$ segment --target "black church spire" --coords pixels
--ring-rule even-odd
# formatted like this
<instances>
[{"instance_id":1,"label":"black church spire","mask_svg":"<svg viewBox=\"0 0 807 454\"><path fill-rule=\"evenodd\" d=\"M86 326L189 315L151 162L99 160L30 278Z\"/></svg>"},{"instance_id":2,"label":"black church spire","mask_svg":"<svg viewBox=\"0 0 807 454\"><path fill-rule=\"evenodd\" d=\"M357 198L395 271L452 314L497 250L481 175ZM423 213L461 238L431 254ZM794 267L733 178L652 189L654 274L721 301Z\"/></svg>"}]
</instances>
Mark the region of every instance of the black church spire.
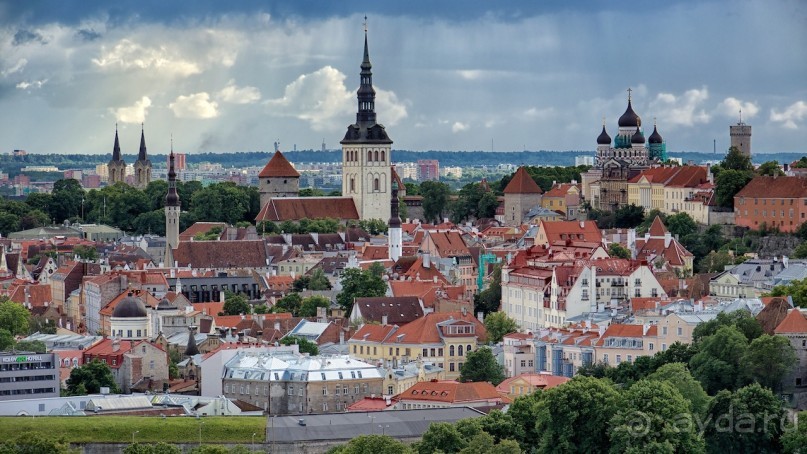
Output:
<instances>
[{"instance_id":1,"label":"black church spire","mask_svg":"<svg viewBox=\"0 0 807 454\"><path fill-rule=\"evenodd\" d=\"M391 210L390 218L388 222L389 228L401 228L401 221L399 213L399 202L398 193L399 189L397 180L393 178L391 186L392 191L391 192L390 206Z\"/></svg>"},{"instance_id":2,"label":"black church spire","mask_svg":"<svg viewBox=\"0 0 807 454\"><path fill-rule=\"evenodd\" d=\"M122 161L121 152L119 142L117 124L116 125L116 129L113 149L112 160L113 161Z\"/></svg>"},{"instance_id":3,"label":"black church spire","mask_svg":"<svg viewBox=\"0 0 807 454\"><path fill-rule=\"evenodd\" d=\"M367 29L365 16L365 29L364 52L363 60L361 64L360 81L360 86L358 92L358 102L357 123L376 123L376 114L374 110L375 91L372 85L372 67L369 57Z\"/></svg>"},{"instance_id":4,"label":"black church spire","mask_svg":"<svg viewBox=\"0 0 807 454\"><path fill-rule=\"evenodd\" d=\"M172 145L169 157L168 184L168 190L167 194L165 198L165 206L180 206L180 202L179 197L177 191L176 183L175 160L175 156L173 150Z\"/></svg>"},{"instance_id":5,"label":"black church spire","mask_svg":"<svg viewBox=\"0 0 807 454\"><path fill-rule=\"evenodd\" d=\"M141 133L140 144L139 148L138 161L148 161L147 152L144 135L143 124L141 124Z\"/></svg>"}]
</instances>

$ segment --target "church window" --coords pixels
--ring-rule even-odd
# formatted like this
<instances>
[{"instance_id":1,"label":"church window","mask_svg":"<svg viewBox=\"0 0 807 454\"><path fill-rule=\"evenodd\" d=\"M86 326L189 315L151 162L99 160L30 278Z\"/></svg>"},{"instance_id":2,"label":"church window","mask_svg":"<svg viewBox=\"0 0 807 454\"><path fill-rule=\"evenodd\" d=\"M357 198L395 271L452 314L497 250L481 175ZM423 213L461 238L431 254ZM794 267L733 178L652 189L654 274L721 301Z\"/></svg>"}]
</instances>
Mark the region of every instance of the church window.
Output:
<instances>
[{"instance_id":1,"label":"church window","mask_svg":"<svg viewBox=\"0 0 807 454\"><path fill-rule=\"evenodd\" d=\"M368 151L368 154L367 161L370 162L374 159L371 158L373 157L372 155L372 151Z\"/></svg>"},{"instance_id":2,"label":"church window","mask_svg":"<svg viewBox=\"0 0 807 454\"><path fill-rule=\"evenodd\" d=\"M384 162L386 161L385 156L385 150L382 150L381 153L381 161Z\"/></svg>"},{"instance_id":3,"label":"church window","mask_svg":"<svg viewBox=\"0 0 807 454\"><path fill-rule=\"evenodd\" d=\"M378 150L376 150L374 156L374 160L377 161L379 160L379 154Z\"/></svg>"},{"instance_id":4,"label":"church window","mask_svg":"<svg viewBox=\"0 0 807 454\"><path fill-rule=\"evenodd\" d=\"M374 191L380 191L380 182L379 178L375 178L374 181Z\"/></svg>"},{"instance_id":5,"label":"church window","mask_svg":"<svg viewBox=\"0 0 807 454\"><path fill-rule=\"evenodd\" d=\"M350 183L350 190L351 192L355 192L355 178L352 178L351 176Z\"/></svg>"}]
</instances>

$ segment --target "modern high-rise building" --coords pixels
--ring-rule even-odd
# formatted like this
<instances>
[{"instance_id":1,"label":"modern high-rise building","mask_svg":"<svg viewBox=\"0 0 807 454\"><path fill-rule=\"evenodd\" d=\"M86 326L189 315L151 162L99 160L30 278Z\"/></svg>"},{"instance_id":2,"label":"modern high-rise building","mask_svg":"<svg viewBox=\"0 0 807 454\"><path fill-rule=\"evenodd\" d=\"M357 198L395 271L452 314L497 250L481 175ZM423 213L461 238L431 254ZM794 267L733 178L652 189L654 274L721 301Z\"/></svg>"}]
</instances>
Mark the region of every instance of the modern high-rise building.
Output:
<instances>
[{"instance_id":1,"label":"modern high-rise building","mask_svg":"<svg viewBox=\"0 0 807 454\"><path fill-rule=\"evenodd\" d=\"M439 160L417 160L418 177L418 181L439 181Z\"/></svg>"}]
</instances>

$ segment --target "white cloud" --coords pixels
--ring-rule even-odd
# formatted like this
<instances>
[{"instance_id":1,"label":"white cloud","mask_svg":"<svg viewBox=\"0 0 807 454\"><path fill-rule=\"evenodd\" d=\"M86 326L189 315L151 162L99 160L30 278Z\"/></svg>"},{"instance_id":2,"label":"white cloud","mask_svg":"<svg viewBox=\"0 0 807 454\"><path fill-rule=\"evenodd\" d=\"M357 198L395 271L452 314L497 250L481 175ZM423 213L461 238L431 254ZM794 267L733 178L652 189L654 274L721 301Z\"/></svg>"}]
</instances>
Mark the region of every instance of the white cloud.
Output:
<instances>
[{"instance_id":1,"label":"white cloud","mask_svg":"<svg viewBox=\"0 0 807 454\"><path fill-rule=\"evenodd\" d=\"M383 90L376 88L376 111L379 115L378 121L386 126L394 126L401 120L407 117L408 115L405 103L399 101L396 94L391 91Z\"/></svg>"},{"instance_id":2,"label":"white cloud","mask_svg":"<svg viewBox=\"0 0 807 454\"><path fill-rule=\"evenodd\" d=\"M776 111L775 109L771 109L770 120L777 123L781 123L784 128L793 129L798 129L798 125L797 122L800 122L807 117L807 103L804 101L797 101L789 106L783 111L781 113Z\"/></svg>"},{"instance_id":3,"label":"white cloud","mask_svg":"<svg viewBox=\"0 0 807 454\"><path fill-rule=\"evenodd\" d=\"M551 107L540 109L533 107L528 109L523 112L523 116L531 119L538 118L547 118L555 112L555 109Z\"/></svg>"},{"instance_id":4,"label":"white cloud","mask_svg":"<svg viewBox=\"0 0 807 454\"><path fill-rule=\"evenodd\" d=\"M331 66L326 66L314 72L301 75L295 80L286 86L283 97L266 101L267 105L273 107L269 113L280 116L292 116L309 122L314 130L319 131L341 127L353 109L352 100L354 94L346 89L344 82L347 76Z\"/></svg>"},{"instance_id":5,"label":"white cloud","mask_svg":"<svg viewBox=\"0 0 807 454\"><path fill-rule=\"evenodd\" d=\"M727 117L739 119L741 109L743 119L749 119L755 117L759 111L759 107L756 103L750 102L745 102L733 97L728 97L719 104L717 108L717 112Z\"/></svg>"},{"instance_id":6,"label":"white cloud","mask_svg":"<svg viewBox=\"0 0 807 454\"><path fill-rule=\"evenodd\" d=\"M187 96L179 96L173 103L169 104L169 107L177 118L183 118L206 119L214 118L218 116L218 102L210 100L210 95L204 91Z\"/></svg>"},{"instance_id":7,"label":"white cloud","mask_svg":"<svg viewBox=\"0 0 807 454\"><path fill-rule=\"evenodd\" d=\"M29 88L33 88L37 89L41 88L44 84L48 82L48 79L41 80L37 80L28 82L29 81L23 81L16 84L16 88L23 90L25 90Z\"/></svg>"},{"instance_id":8,"label":"white cloud","mask_svg":"<svg viewBox=\"0 0 807 454\"><path fill-rule=\"evenodd\" d=\"M255 87L249 86L239 87L235 85L234 80L231 79L225 87L215 95L216 97L222 101L237 104L248 104L256 102L261 99L261 95L260 90Z\"/></svg>"},{"instance_id":9,"label":"white cloud","mask_svg":"<svg viewBox=\"0 0 807 454\"><path fill-rule=\"evenodd\" d=\"M140 123L144 122L149 107L151 106L152 102L150 98L145 96L138 100L132 106L117 108L119 109L110 109L118 121L124 123Z\"/></svg>"},{"instance_id":10,"label":"white cloud","mask_svg":"<svg viewBox=\"0 0 807 454\"><path fill-rule=\"evenodd\" d=\"M4 69L0 72L0 76L5 77L11 75L20 71L24 69L28 62L28 60L24 58L20 58L15 64L8 68Z\"/></svg>"},{"instance_id":11,"label":"white cloud","mask_svg":"<svg viewBox=\"0 0 807 454\"><path fill-rule=\"evenodd\" d=\"M127 39L122 39L110 49L103 46L99 57L91 60L95 65L103 69L111 69L126 70L137 69L148 70L171 76L184 77L200 73L201 69L196 63L185 59L178 52L170 50L164 46L154 47L146 47Z\"/></svg>"},{"instance_id":12,"label":"white cloud","mask_svg":"<svg viewBox=\"0 0 807 454\"><path fill-rule=\"evenodd\" d=\"M698 123L708 123L710 119L710 115L706 112L702 106L708 98L708 90L705 86L700 89L691 89L678 96L671 93L659 93L654 101L650 103L652 112L655 112L660 124L675 126L692 126Z\"/></svg>"},{"instance_id":13,"label":"white cloud","mask_svg":"<svg viewBox=\"0 0 807 454\"><path fill-rule=\"evenodd\" d=\"M467 123L463 123L458 121L452 124L452 132L456 134L460 132L465 131L470 127Z\"/></svg>"}]
</instances>

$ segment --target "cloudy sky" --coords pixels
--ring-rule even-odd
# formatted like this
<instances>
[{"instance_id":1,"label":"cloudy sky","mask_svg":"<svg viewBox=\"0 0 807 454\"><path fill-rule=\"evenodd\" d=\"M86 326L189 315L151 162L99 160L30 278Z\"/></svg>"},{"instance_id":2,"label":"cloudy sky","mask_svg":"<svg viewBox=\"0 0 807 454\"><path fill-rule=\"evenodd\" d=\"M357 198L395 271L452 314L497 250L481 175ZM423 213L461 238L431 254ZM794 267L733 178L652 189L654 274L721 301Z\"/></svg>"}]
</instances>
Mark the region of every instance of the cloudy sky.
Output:
<instances>
[{"instance_id":1,"label":"cloudy sky","mask_svg":"<svg viewBox=\"0 0 807 454\"><path fill-rule=\"evenodd\" d=\"M137 152L140 123L144 122L150 153L166 153L173 133L174 149L182 152L269 150L277 139L282 149L335 147L354 118L363 40L363 15L367 15L379 121L385 125L398 150L594 150L603 117L612 136L626 103L626 88L633 87L634 108L648 126L656 119L670 151L711 151L714 138L720 151L728 147L728 125L738 121L739 109L753 129L753 152L807 151L807 3L802 0L628 2L624 1L407 1L403 2L259 1L20 1L2 0L0 12L0 153L22 148L35 153L110 153L115 125L119 125L124 154Z\"/></svg>"}]
</instances>

